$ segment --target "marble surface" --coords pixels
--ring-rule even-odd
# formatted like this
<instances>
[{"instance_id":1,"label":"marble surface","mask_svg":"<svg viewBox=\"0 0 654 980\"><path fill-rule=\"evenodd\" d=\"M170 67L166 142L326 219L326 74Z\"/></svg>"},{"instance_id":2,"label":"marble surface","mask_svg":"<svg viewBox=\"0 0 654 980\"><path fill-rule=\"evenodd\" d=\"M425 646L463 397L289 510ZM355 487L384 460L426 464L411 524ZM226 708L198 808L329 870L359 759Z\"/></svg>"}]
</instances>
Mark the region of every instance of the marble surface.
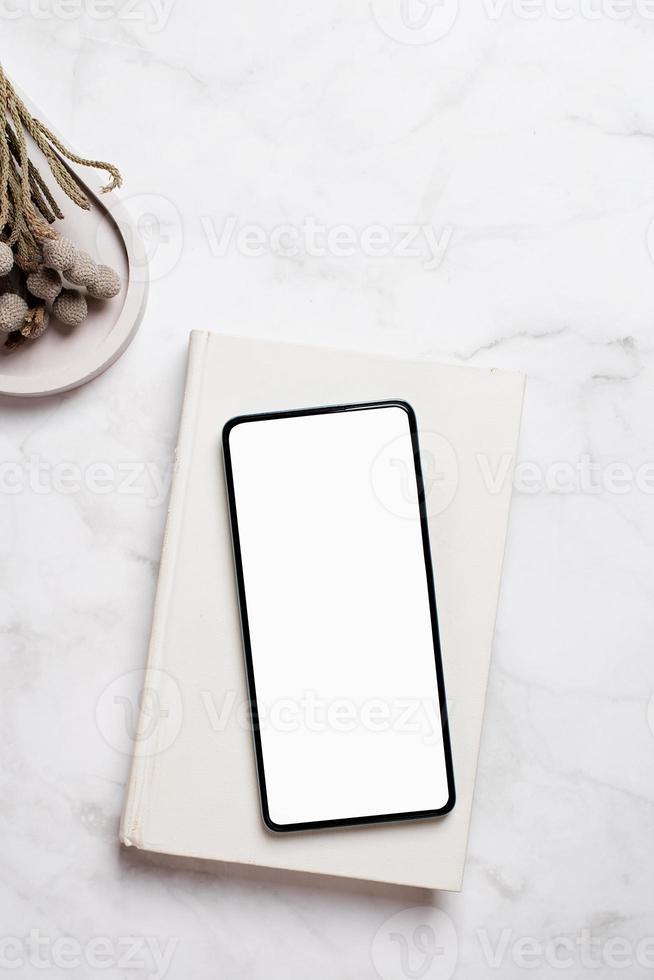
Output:
<instances>
[{"instance_id":1,"label":"marble surface","mask_svg":"<svg viewBox=\"0 0 654 980\"><path fill-rule=\"evenodd\" d=\"M80 150L114 159L126 173L126 196L148 244L154 281L143 327L125 357L89 387L47 401L1 401L0 614L2 629L0 966L21 975L90 977L409 978L650 975L654 966L654 869L652 860L654 441L654 233L654 10L647 0L541 0L404 1L181 4L170 0L7 0L0 11L5 68ZM187 332L195 327L524 370L529 379L464 889L461 894L391 893L362 886L159 868L120 853L116 833L129 763L119 742L95 723L97 704L114 679L144 664L182 389Z\"/></svg>"}]
</instances>

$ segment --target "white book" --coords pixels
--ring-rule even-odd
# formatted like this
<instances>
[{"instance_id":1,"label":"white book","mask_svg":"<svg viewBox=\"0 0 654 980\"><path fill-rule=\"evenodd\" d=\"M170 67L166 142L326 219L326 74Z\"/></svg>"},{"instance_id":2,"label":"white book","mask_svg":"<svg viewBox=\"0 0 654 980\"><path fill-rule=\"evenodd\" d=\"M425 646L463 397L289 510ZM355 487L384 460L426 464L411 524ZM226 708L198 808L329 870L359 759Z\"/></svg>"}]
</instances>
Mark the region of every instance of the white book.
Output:
<instances>
[{"instance_id":1,"label":"white book","mask_svg":"<svg viewBox=\"0 0 654 980\"><path fill-rule=\"evenodd\" d=\"M524 386L523 375L221 335L196 331L191 334L187 380L153 622L140 724L120 833L123 844L165 855L438 889L461 890L507 524ZM453 812L436 819L278 835L267 830L261 817L253 742L247 715L247 693L221 447L222 425L234 415L387 399L407 400L416 412L424 473L457 797ZM398 720L398 724L423 724L425 719ZM402 507L401 491L391 506Z\"/></svg>"}]
</instances>

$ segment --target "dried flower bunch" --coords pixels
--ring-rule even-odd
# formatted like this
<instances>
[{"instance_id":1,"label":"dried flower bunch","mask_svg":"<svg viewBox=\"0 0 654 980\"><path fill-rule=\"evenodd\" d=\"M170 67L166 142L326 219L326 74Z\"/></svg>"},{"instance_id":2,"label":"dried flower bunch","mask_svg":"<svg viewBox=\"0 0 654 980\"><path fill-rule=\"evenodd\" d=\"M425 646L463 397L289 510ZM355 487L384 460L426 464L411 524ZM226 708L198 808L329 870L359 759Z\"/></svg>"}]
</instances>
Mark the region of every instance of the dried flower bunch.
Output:
<instances>
[{"instance_id":1,"label":"dried flower bunch","mask_svg":"<svg viewBox=\"0 0 654 980\"><path fill-rule=\"evenodd\" d=\"M0 338L5 337L5 349L12 350L41 336L48 327L51 315L68 327L77 327L87 316L87 296L102 300L116 296L120 290L119 275L109 266L96 263L93 258L51 227L55 220L65 218L50 189L28 154L26 138L27 133L42 153L57 184L70 200L84 210L91 210L84 188L64 161L107 171L111 180L101 191L108 192L121 185L122 179L118 170L109 163L79 157L66 148L55 135L29 113L0 66Z\"/></svg>"}]
</instances>

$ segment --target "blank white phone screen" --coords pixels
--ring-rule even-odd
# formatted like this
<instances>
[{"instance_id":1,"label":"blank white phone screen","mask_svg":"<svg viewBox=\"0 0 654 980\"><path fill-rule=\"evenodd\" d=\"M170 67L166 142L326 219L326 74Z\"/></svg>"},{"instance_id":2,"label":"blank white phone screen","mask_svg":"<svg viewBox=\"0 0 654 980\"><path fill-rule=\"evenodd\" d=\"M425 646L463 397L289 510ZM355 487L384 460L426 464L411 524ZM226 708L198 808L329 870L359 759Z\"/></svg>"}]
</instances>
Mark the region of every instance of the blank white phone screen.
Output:
<instances>
[{"instance_id":1,"label":"blank white phone screen","mask_svg":"<svg viewBox=\"0 0 654 980\"><path fill-rule=\"evenodd\" d=\"M419 815L447 807L450 795L437 677L435 646L408 410L401 403L231 423L228 437L233 489L233 526L236 556L242 567L241 613L249 643L260 731L259 766L264 816L273 830L314 823Z\"/></svg>"}]
</instances>

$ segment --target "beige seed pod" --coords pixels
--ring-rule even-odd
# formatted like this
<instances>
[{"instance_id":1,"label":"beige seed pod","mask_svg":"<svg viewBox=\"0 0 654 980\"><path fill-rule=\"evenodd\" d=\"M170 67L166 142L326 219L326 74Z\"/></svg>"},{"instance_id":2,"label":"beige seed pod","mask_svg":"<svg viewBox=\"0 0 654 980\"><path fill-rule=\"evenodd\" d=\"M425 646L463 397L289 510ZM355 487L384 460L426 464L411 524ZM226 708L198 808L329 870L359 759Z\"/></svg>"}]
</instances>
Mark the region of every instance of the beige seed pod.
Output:
<instances>
[{"instance_id":1,"label":"beige seed pod","mask_svg":"<svg viewBox=\"0 0 654 980\"><path fill-rule=\"evenodd\" d=\"M0 296L0 331L7 334L21 329L26 314L28 310L28 306L24 299L17 294L8 292Z\"/></svg>"},{"instance_id":2,"label":"beige seed pod","mask_svg":"<svg viewBox=\"0 0 654 980\"><path fill-rule=\"evenodd\" d=\"M61 272L74 263L76 251L74 244L66 238L62 237L44 241L42 248L43 259L45 265Z\"/></svg>"},{"instance_id":3,"label":"beige seed pod","mask_svg":"<svg viewBox=\"0 0 654 980\"><path fill-rule=\"evenodd\" d=\"M54 302L53 307L53 313L63 324L73 327L79 325L85 318L87 314L87 305L86 300L83 294L77 290L67 289L63 289Z\"/></svg>"},{"instance_id":4,"label":"beige seed pod","mask_svg":"<svg viewBox=\"0 0 654 980\"><path fill-rule=\"evenodd\" d=\"M95 277L97 269L97 265L93 259L88 253L81 250L76 250L74 259L71 265L64 270L65 277L71 282L79 286L87 286Z\"/></svg>"},{"instance_id":5,"label":"beige seed pod","mask_svg":"<svg viewBox=\"0 0 654 980\"><path fill-rule=\"evenodd\" d=\"M22 336L30 340L36 339L42 335L49 326L49 319L50 315L44 303L29 309L25 317L21 332Z\"/></svg>"},{"instance_id":6,"label":"beige seed pod","mask_svg":"<svg viewBox=\"0 0 654 980\"><path fill-rule=\"evenodd\" d=\"M86 284L88 292L92 297L99 299L109 299L114 297L120 292L121 284L120 278L116 272L110 267L105 265L98 265L94 276L92 280Z\"/></svg>"},{"instance_id":7,"label":"beige seed pod","mask_svg":"<svg viewBox=\"0 0 654 980\"><path fill-rule=\"evenodd\" d=\"M0 245L0 276L7 275L12 269L14 262L13 252L10 246L3 241Z\"/></svg>"},{"instance_id":8,"label":"beige seed pod","mask_svg":"<svg viewBox=\"0 0 654 980\"><path fill-rule=\"evenodd\" d=\"M27 288L32 295L49 303L52 303L60 293L62 288L62 283L60 275L58 271L52 268L45 266L40 266L38 270L27 277Z\"/></svg>"}]
</instances>

